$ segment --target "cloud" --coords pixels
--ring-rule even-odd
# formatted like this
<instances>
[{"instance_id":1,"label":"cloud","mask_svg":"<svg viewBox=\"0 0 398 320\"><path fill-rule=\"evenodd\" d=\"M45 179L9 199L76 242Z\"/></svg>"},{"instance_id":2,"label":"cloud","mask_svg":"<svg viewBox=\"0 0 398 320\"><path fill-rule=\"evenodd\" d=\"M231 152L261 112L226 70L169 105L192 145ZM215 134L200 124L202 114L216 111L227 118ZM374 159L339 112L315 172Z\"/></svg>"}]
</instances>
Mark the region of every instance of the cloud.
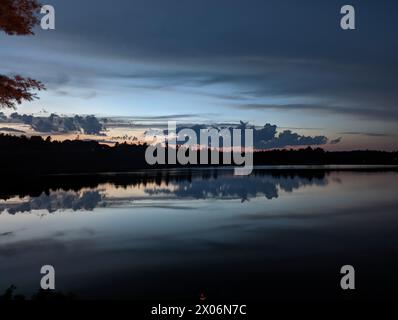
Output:
<instances>
[{"instance_id":1,"label":"cloud","mask_svg":"<svg viewBox=\"0 0 398 320\"><path fill-rule=\"evenodd\" d=\"M198 118L203 117L207 117L216 114L205 113L199 114L201 113L184 113L180 114L170 114L164 115L146 116L142 116L138 115L133 117L112 117L106 118L114 123L118 123L118 119L121 123L125 123L130 120L131 121L157 121L155 120L164 121L170 121L179 119Z\"/></svg>"},{"instance_id":2,"label":"cloud","mask_svg":"<svg viewBox=\"0 0 398 320\"><path fill-rule=\"evenodd\" d=\"M0 127L0 131L14 133L25 133L25 131L13 128L5 127Z\"/></svg>"},{"instance_id":3,"label":"cloud","mask_svg":"<svg viewBox=\"0 0 398 320\"><path fill-rule=\"evenodd\" d=\"M73 93L65 90L55 90L55 93L60 96L65 97L75 97L88 100L89 99L95 98L97 96L97 92L93 91L87 92L80 94Z\"/></svg>"},{"instance_id":4,"label":"cloud","mask_svg":"<svg viewBox=\"0 0 398 320\"><path fill-rule=\"evenodd\" d=\"M328 143L328 138L324 136L306 136L300 135L289 130L285 130L277 134L275 126L271 126L270 124L266 124L263 128L255 131L254 138L255 136L254 143L256 148L266 149L281 148L292 146L313 146L324 145Z\"/></svg>"},{"instance_id":5,"label":"cloud","mask_svg":"<svg viewBox=\"0 0 398 320\"><path fill-rule=\"evenodd\" d=\"M205 124L198 124L190 126L183 125L177 126L176 133L179 134L184 129L192 129L195 133L198 140L202 130L212 129L223 130L229 130L232 137L232 129L238 129L242 130L247 129L253 129L253 144L256 149L270 149L300 146L317 146L329 143L329 139L325 136L321 135L317 136L309 136L301 135L290 130L285 130L278 132L278 128L276 125L266 124L260 128L253 126L241 121L240 124L229 126L219 126L215 124L211 125ZM341 140L336 139L331 141L334 144L339 143ZM183 141L177 141L180 143L184 143L187 139L187 138ZM164 134L167 135L168 131L164 129ZM220 146L222 146L222 139L220 142ZM244 131L242 131L242 135L244 136ZM244 140L242 137L242 144Z\"/></svg>"},{"instance_id":6,"label":"cloud","mask_svg":"<svg viewBox=\"0 0 398 320\"><path fill-rule=\"evenodd\" d=\"M365 132L349 131L347 132L340 132L340 134L349 135L362 135L372 137L387 137L392 136L389 134L381 133Z\"/></svg>"},{"instance_id":7,"label":"cloud","mask_svg":"<svg viewBox=\"0 0 398 320\"><path fill-rule=\"evenodd\" d=\"M289 146L293 147L294 146L315 146L327 144L328 140L325 136L313 136L315 137L307 136L303 136L293 132L289 130L281 131L278 136L274 136L274 137L268 140L255 140L255 145L257 148L268 149L279 148L283 148Z\"/></svg>"},{"instance_id":8,"label":"cloud","mask_svg":"<svg viewBox=\"0 0 398 320\"><path fill-rule=\"evenodd\" d=\"M194 93L202 96L206 108L218 107L220 102L241 104L249 101L241 110L278 110L286 113L293 110L318 116L329 115L344 115L354 119L362 118L385 121L398 121L398 93L396 86L398 44L394 27L398 17L398 2L386 0L361 2L356 5L361 13L360 26L354 33L340 31L338 24L341 0L331 0L324 3L314 0L295 2L284 0L254 0L249 3L238 0L218 0L216 7L213 0L162 1L154 0L118 1L116 6L109 6L109 1L99 0L95 1L95 15L92 15L93 6L90 2L51 0L57 10L58 33L50 33L37 30L37 36L30 38L1 37L2 47L0 60L8 62L0 65L0 73L19 72L44 81L49 89L48 94L68 95L91 98L91 91L105 96L120 97L123 93L145 95L145 102L154 98L149 91L137 89L162 90L174 98L179 94ZM282 99L281 105L265 106L264 103ZM196 112L187 104L184 113ZM375 18L381 18L382 23L374 23ZM287 101L296 103L283 105ZM303 102L314 101L312 105ZM307 126L302 122L297 126ZM262 108L253 106L263 104ZM155 106L158 110L164 106Z\"/></svg>"},{"instance_id":9,"label":"cloud","mask_svg":"<svg viewBox=\"0 0 398 320\"><path fill-rule=\"evenodd\" d=\"M0 237L4 237L13 236L14 235L14 231L10 231L6 232L0 233Z\"/></svg>"},{"instance_id":10,"label":"cloud","mask_svg":"<svg viewBox=\"0 0 398 320\"><path fill-rule=\"evenodd\" d=\"M101 135L101 131L105 129L103 123L94 116L79 116L69 117L52 114L49 117L28 115L24 114L13 113L8 117L0 117L0 123L21 123L29 125L37 132L54 134L59 133L74 133L81 132L86 134Z\"/></svg>"},{"instance_id":11,"label":"cloud","mask_svg":"<svg viewBox=\"0 0 398 320\"><path fill-rule=\"evenodd\" d=\"M342 138L340 137L335 139L334 139L330 141L330 144L337 144L341 142L342 140Z\"/></svg>"},{"instance_id":12,"label":"cloud","mask_svg":"<svg viewBox=\"0 0 398 320\"><path fill-rule=\"evenodd\" d=\"M330 114L350 115L354 116L361 116L365 118L372 119L380 119L390 121L394 121L398 120L398 110L390 109L385 109L385 110L365 108L341 106L335 106L324 104L269 104L260 103L256 104L247 104L235 105L231 107L236 108L242 110L275 110L293 112L305 112L321 114L323 113Z\"/></svg>"}]
</instances>

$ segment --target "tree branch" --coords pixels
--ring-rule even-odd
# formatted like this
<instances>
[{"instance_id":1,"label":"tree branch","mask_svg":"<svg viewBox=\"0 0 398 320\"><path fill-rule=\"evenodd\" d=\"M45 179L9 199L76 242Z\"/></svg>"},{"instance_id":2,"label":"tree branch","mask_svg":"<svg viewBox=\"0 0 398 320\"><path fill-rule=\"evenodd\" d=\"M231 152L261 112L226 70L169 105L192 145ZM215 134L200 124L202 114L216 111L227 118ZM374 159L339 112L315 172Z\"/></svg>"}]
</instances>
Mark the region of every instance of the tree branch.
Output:
<instances>
[{"instance_id":1,"label":"tree branch","mask_svg":"<svg viewBox=\"0 0 398 320\"><path fill-rule=\"evenodd\" d=\"M21 104L23 100L30 101L38 98L36 94L29 91L35 89L40 91L45 89L44 85L39 81L29 78L24 78L18 75L13 77L8 77L0 74L0 108L11 108L15 109L16 104Z\"/></svg>"}]
</instances>

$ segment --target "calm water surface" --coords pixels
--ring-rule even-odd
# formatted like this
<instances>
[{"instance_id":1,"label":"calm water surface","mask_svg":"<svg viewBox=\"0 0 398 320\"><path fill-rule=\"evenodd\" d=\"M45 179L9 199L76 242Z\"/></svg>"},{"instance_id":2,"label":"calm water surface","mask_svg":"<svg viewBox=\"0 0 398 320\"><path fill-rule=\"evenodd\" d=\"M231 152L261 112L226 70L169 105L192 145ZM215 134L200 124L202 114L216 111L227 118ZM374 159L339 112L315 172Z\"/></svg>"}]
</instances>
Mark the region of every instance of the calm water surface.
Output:
<instances>
[{"instance_id":1,"label":"calm water surface","mask_svg":"<svg viewBox=\"0 0 398 320\"><path fill-rule=\"evenodd\" d=\"M56 287L59 291L72 292L82 299L104 298L143 299L162 299L195 298L203 291L210 297L233 300L238 299L363 299L397 298L398 289L398 172L334 171L309 170L303 171L269 171L261 168L248 177L236 177L231 170L208 170L148 172L133 174L121 182L112 179L86 186L35 188L34 192L3 189L0 204L0 291L15 283L19 292L28 295L37 291L40 280L40 267L47 264L54 265L56 272ZM348 294L339 289L341 265L352 264L357 272L357 290Z\"/></svg>"}]
</instances>

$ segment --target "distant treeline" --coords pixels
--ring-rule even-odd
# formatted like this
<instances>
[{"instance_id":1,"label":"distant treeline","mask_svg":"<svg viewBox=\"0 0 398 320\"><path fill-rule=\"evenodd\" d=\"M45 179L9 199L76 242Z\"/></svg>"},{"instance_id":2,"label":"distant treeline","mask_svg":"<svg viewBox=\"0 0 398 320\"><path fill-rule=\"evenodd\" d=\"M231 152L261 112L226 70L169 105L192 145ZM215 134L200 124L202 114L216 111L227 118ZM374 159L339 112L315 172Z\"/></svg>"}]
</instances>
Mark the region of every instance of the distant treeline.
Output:
<instances>
[{"instance_id":1,"label":"distant treeline","mask_svg":"<svg viewBox=\"0 0 398 320\"><path fill-rule=\"evenodd\" d=\"M145 159L146 144L132 145L125 143L112 146L101 144L95 141L68 140L62 141L51 141L51 138L44 139L36 135L31 138L0 134L0 173L31 175L65 173L129 172L139 169L154 168L179 167L179 165L158 165L152 166L148 165ZM313 149L309 147L304 149L294 150L278 150L258 151L254 152L254 165L390 165L398 165L398 152L372 151L360 151L334 152L326 151L320 148ZM222 163L222 152L220 152L220 163Z\"/></svg>"}]
</instances>

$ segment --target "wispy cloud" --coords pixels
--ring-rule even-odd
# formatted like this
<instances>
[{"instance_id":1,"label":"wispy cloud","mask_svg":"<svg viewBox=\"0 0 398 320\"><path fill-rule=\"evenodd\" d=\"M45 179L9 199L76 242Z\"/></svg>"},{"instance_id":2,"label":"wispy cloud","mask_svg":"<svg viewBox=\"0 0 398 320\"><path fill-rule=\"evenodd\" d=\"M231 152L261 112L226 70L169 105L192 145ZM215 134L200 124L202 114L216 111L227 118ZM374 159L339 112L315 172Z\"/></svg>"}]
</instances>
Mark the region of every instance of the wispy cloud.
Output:
<instances>
[{"instance_id":1,"label":"wispy cloud","mask_svg":"<svg viewBox=\"0 0 398 320\"><path fill-rule=\"evenodd\" d=\"M259 103L257 104L248 104L232 105L231 108L236 108L242 110L264 110L262 111L271 110L275 110L292 112L297 112L320 113L359 116L370 119L380 119L386 121L398 121L398 110L388 109L379 110L375 109L355 107L340 106L336 106L320 104L269 104Z\"/></svg>"},{"instance_id":2,"label":"wispy cloud","mask_svg":"<svg viewBox=\"0 0 398 320\"><path fill-rule=\"evenodd\" d=\"M361 132L350 131L346 132L341 132L338 134L351 135L360 135L372 137L388 137L392 136L389 134L381 133L365 132Z\"/></svg>"}]
</instances>

